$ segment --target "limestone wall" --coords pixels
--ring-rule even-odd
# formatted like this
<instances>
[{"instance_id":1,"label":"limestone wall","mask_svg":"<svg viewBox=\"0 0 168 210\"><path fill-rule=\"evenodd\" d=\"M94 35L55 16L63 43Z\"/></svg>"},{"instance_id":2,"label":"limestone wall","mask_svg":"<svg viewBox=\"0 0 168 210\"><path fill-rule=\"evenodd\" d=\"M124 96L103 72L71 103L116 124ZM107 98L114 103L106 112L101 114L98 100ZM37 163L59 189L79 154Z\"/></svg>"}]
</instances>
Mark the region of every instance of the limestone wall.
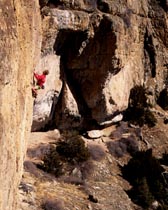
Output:
<instances>
[{"instance_id":1,"label":"limestone wall","mask_svg":"<svg viewBox=\"0 0 168 210\"><path fill-rule=\"evenodd\" d=\"M41 1L43 33L41 66L47 66L51 72L53 78L57 78L57 83L62 84L58 89L56 98L57 104L54 110L55 116L52 117L54 125L58 128L64 129L73 127L76 128L88 125L93 125L93 121L97 124L101 125L112 120L115 116L127 108L129 99L130 91L135 85L143 85L149 94L149 99L153 106L156 104L159 93L164 88L167 83L168 73L168 53L167 48L168 44L167 39L168 30L167 19L167 1L143 0L138 1L134 0L120 1L102 0L98 1L94 0L82 1L84 0L72 1L67 0L61 1ZM48 122L48 116L44 117L44 114L34 117L35 125L39 124L39 119L43 119L41 125L45 126ZM54 65L42 64L48 56L52 56ZM49 80L46 85L49 89L53 89L54 87ZM40 110L45 106L42 101ZM55 62L56 58L59 62ZM39 101L37 100L39 108Z\"/></svg>"},{"instance_id":2,"label":"limestone wall","mask_svg":"<svg viewBox=\"0 0 168 210\"><path fill-rule=\"evenodd\" d=\"M0 54L0 118L0 210L16 210L17 208L16 204L17 198L17 188L22 175L23 165L23 159L25 154L27 137L30 131L32 115L32 110L33 102L31 94L31 85L33 68L39 58L40 48L41 27L40 26L41 20L39 6L37 0L26 1L22 0L18 1L12 0L2 0L0 3L0 45L1 49Z\"/></svg>"},{"instance_id":3,"label":"limestone wall","mask_svg":"<svg viewBox=\"0 0 168 210\"><path fill-rule=\"evenodd\" d=\"M155 104L159 94L167 84L168 72L168 42L167 36L168 32L167 1L143 0L129 0L125 1L117 0L79 0L75 1L65 0L60 1L40 0L41 8L41 15L38 0L25 1L21 0L1 0L0 5L0 45L1 49L0 54L0 157L0 209L5 210L16 209L16 200L17 188L22 172L23 161L26 148L27 135L31 130L33 106L34 100L31 95L32 75L34 69L40 72L45 68L49 69L50 73L43 96L39 94L41 98L35 101L34 113L38 113L33 123L39 129L45 127L49 123L55 127L63 129L96 126L106 124L127 107L130 91L135 85L144 85L148 89L152 103ZM37 120L40 120L40 127Z\"/></svg>"}]
</instances>

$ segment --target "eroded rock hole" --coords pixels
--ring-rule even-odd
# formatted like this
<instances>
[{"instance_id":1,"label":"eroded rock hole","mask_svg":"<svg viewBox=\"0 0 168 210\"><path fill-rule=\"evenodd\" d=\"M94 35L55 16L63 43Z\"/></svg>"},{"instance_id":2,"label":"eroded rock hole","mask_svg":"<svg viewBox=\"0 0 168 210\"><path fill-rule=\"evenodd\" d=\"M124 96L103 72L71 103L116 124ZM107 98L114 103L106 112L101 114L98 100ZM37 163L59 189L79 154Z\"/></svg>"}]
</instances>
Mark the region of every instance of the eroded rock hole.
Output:
<instances>
[{"instance_id":1,"label":"eroded rock hole","mask_svg":"<svg viewBox=\"0 0 168 210\"><path fill-rule=\"evenodd\" d=\"M89 31L83 31L61 30L59 33L55 42L54 49L57 55L61 55L61 76L63 81L65 85L68 85L73 96L77 103L78 108L80 114L84 120L85 124L93 126L94 128L98 126L97 121L102 121L101 117L104 117L106 104L105 97L103 97L102 88L105 85L107 77L111 74L116 75L121 69L120 60L115 56L116 42L116 37L113 29L111 20L106 17L101 22L98 28L94 28L94 36L90 37ZM93 110L95 114L95 109L98 113L93 115ZM64 106L60 102L60 107Z\"/></svg>"},{"instance_id":2,"label":"eroded rock hole","mask_svg":"<svg viewBox=\"0 0 168 210\"><path fill-rule=\"evenodd\" d=\"M67 84L74 98L77 103L80 115L85 118L90 119L91 119L91 112L84 99L82 93L80 81L79 81L74 77L74 73L75 69L73 69L73 65L76 65L81 66L81 62L74 61L74 58L78 58L80 55L80 51L79 51L81 47L87 47L83 45L86 42L87 38L87 33L86 31L82 32L76 32L69 30L61 30L58 35L54 47L54 49L57 55L61 55L61 77L64 82L64 85ZM63 105L63 100L64 94L62 94L62 97L59 102L58 106L62 107ZM71 116L71 118L73 117L73 121L80 121L80 120L77 116Z\"/></svg>"}]
</instances>

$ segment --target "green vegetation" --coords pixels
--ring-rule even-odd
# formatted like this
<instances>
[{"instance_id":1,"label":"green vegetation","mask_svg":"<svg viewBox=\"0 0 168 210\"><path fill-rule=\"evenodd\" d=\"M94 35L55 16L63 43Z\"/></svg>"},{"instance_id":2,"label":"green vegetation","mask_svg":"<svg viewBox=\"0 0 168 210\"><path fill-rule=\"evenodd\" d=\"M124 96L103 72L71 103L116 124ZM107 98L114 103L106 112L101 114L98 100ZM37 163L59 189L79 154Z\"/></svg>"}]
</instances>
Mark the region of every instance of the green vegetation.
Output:
<instances>
[{"instance_id":1,"label":"green vegetation","mask_svg":"<svg viewBox=\"0 0 168 210\"><path fill-rule=\"evenodd\" d=\"M61 176L65 170L65 165L68 165L65 163L69 163L71 165L77 165L78 163L87 161L89 159L90 155L88 148L85 146L85 142L78 136L73 136L73 137L67 140L62 141L58 142L57 146L53 148L50 149L48 153L46 153L46 154L42 160L44 164L37 166L41 169L48 173L50 173L56 176L57 177Z\"/></svg>"},{"instance_id":2,"label":"green vegetation","mask_svg":"<svg viewBox=\"0 0 168 210\"><path fill-rule=\"evenodd\" d=\"M63 163L59 155L55 149L56 148L52 148L44 157L43 160L43 164L39 167L43 170L48 173L50 173L56 176L57 177L58 177L63 174Z\"/></svg>"},{"instance_id":3,"label":"green vegetation","mask_svg":"<svg viewBox=\"0 0 168 210\"><path fill-rule=\"evenodd\" d=\"M136 86L132 89L131 89L128 107L124 114L124 118L132 123L137 125L142 126L145 124L146 124L150 127L152 127L156 125L157 121L152 112L150 111L150 107L147 102L147 98L145 94L145 89L141 86Z\"/></svg>"},{"instance_id":4,"label":"green vegetation","mask_svg":"<svg viewBox=\"0 0 168 210\"><path fill-rule=\"evenodd\" d=\"M141 206L145 209L146 209L151 205L154 200L154 198L151 192L150 191L146 178L147 177L143 177L139 180L137 180L137 184L129 191L128 192L129 198L130 196L132 200L137 204Z\"/></svg>"},{"instance_id":5,"label":"green vegetation","mask_svg":"<svg viewBox=\"0 0 168 210\"><path fill-rule=\"evenodd\" d=\"M154 200L157 200L160 204L159 210L168 209L168 190L167 185L163 176L164 169L160 164L159 160L152 156L152 150L150 149L151 150L137 152L130 160L127 165L125 165L122 169L122 173L124 178L129 181L132 186L132 189L127 192L133 202L143 207L143 209L148 209L151 205Z\"/></svg>"},{"instance_id":6,"label":"green vegetation","mask_svg":"<svg viewBox=\"0 0 168 210\"><path fill-rule=\"evenodd\" d=\"M111 155L113 155L113 156L118 158L122 157L126 154L128 153L132 155L139 150L138 147L138 143L134 137L132 136L131 136L127 138L121 138L120 140L116 141L110 141L106 143L108 149Z\"/></svg>"},{"instance_id":7,"label":"green vegetation","mask_svg":"<svg viewBox=\"0 0 168 210\"><path fill-rule=\"evenodd\" d=\"M67 160L67 161L72 163L77 162L82 162L88 160L90 154L87 147L85 146L85 142L78 136L76 136L72 138L74 139L69 139L66 141L60 141L57 146L56 149L56 150L59 154L61 156Z\"/></svg>"}]
</instances>

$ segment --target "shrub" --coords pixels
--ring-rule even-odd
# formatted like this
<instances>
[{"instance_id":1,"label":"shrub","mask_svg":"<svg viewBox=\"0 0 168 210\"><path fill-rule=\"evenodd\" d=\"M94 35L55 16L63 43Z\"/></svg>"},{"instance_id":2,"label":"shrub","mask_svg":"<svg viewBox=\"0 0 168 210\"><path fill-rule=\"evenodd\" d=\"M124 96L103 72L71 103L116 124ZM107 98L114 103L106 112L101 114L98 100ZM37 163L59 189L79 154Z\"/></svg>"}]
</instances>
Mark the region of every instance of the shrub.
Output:
<instances>
[{"instance_id":1,"label":"shrub","mask_svg":"<svg viewBox=\"0 0 168 210\"><path fill-rule=\"evenodd\" d=\"M42 159L43 163L44 164L41 164L37 165L39 169L41 169L48 173L50 173L58 177L62 175L67 171L73 170L72 169L72 165L75 165L80 168L82 175L82 180L80 181L83 181L84 177L89 175L92 169L91 165L90 165L88 160L90 156L90 154L87 147L85 146L85 142L78 136L73 136L73 137L67 140L61 141L57 143L56 147L54 147L50 148L49 152L46 153ZM75 177L73 181L78 183L79 179L75 181ZM79 161L80 163L79 167L78 165ZM88 168L87 164L88 165L90 166Z\"/></svg>"},{"instance_id":2,"label":"shrub","mask_svg":"<svg viewBox=\"0 0 168 210\"><path fill-rule=\"evenodd\" d=\"M133 187L132 188L128 193L128 194L135 203L142 206L145 209L149 207L154 199L158 201L162 204L162 207L168 205L168 196L167 185L166 185L162 174L164 170L164 168L160 165L159 160L152 156L152 150L150 149L151 150L137 152L130 160L127 165L125 165L122 169L122 173L124 178L128 180Z\"/></svg>"},{"instance_id":3,"label":"shrub","mask_svg":"<svg viewBox=\"0 0 168 210\"><path fill-rule=\"evenodd\" d=\"M100 161L104 158L105 158L106 154L102 147L98 145L89 145L88 148L91 156L93 160Z\"/></svg>"},{"instance_id":4,"label":"shrub","mask_svg":"<svg viewBox=\"0 0 168 210\"><path fill-rule=\"evenodd\" d=\"M59 155L63 157L68 161L72 163L75 162L82 162L88 160L88 159L90 156L90 154L87 147L86 148L85 143L79 136L75 136L75 137L69 139L65 141L60 141L57 145L56 150L59 154Z\"/></svg>"},{"instance_id":5,"label":"shrub","mask_svg":"<svg viewBox=\"0 0 168 210\"><path fill-rule=\"evenodd\" d=\"M137 179L137 183L136 186L131 189L132 190L127 191L128 194L131 198L133 202L141 206L145 209L149 209L148 208L154 200L154 198L151 192L150 191L146 178L147 177L142 177L142 179L138 180Z\"/></svg>"},{"instance_id":6,"label":"shrub","mask_svg":"<svg viewBox=\"0 0 168 210\"><path fill-rule=\"evenodd\" d=\"M50 173L56 176L57 177L63 174L63 164L59 155L55 149L56 148L52 148L44 157L43 160L43 164L38 168L40 168L46 172Z\"/></svg>"},{"instance_id":7,"label":"shrub","mask_svg":"<svg viewBox=\"0 0 168 210\"><path fill-rule=\"evenodd\" d=\"M142 126L145 124L146 124L151 127L155 125L157 121L153 114L149 109L149 106L147 102L147 98L145 94L145 89L141 86L136 86L130 90L130 95L128 107L124 114L124 119L129 121L140 126Z\"/></svg>"},{"instance_id":8,"label":"shrub","mask_svg":"<svg viewBox=\"0 0 168 210\"><path fill-rule=\"evenodd\" d=\"M82 179L84 180L89 178L92 174L94 170L94 165L92 161L89 160L84 162L80 165L80 169L82 174Z\"/></svg>"},{"instance_id":9,"label":"shrub","mask_svg":"<svg viewBox=\"0 0 168 210\"><path fill-rule=\"evenodd\" d=\"M145 112L145 124L146 124L150 127L154 127L156 125L157 121L154 115L151 111L147 109Z\"/></svg>"},{"instance_id":10,"label":"shrub","mask_svg":"<svg viewBox=\"0 0 168 210\"><path fill-rule=\"evenodd\" d=\"M45 200L41 206L42 209L45 210L63 210L64 208L63 202L61 200L57 200L47 199L49 200Z\"/></svg>"},{"instance_id":11,"label":"shrub","mask_svg":"<svg viewBox=\"0 0 168 210\"><path fill-rule=\"evenodd\" d=\"M90 179L89 178L93 173L94 169L94 165L93 161L89 160L84 162L83 162L77 165L76 164L74 169L74 164L70 169L70 173L67 174L67 176L63 176L60 180L64 181L66 183L70 183L72 184L84 186L86 183L86 179Z\"/></svg>"},{"instance_id":12,"label":"shrub","mask_svg":"<svg viewBox=\"0 0 168 210\"><path fill-rule=\"evenodd\" d=\"M127 138L121 138L120 142L126 146L126 148L127 152L131 154L132 155L139 150L138 143L134 136L130 136Z\"/></svg>"},{"instance_id":13,"label":"shrub","mask_svg":"<svg viewBox=\"0 0 168 210\"><path fill-rule=\"evenodd\" d=\"M121 138L121 139L117 141L113 141L107 142L107 146L110 153L112 155L118 158L122 157L124 154L128 153L133 154L138 151L138 143L134 137L132 136L131 136L127 138Z\"/></svg>"},{"instance_id":14,"label":"shrub","mask_svg":"<svg viewBox=\"0 0 168 210\"><path fill-rule=\"evenodd\" d=\"M121 143L120 145L120 141L115 141L113 142L109 141L111 142L107 142L107 147L111 155L113 155L113 156L118 158L123 157L123 156L126 152L126 146L123 144Z\"/></svg>"}]
</instances>

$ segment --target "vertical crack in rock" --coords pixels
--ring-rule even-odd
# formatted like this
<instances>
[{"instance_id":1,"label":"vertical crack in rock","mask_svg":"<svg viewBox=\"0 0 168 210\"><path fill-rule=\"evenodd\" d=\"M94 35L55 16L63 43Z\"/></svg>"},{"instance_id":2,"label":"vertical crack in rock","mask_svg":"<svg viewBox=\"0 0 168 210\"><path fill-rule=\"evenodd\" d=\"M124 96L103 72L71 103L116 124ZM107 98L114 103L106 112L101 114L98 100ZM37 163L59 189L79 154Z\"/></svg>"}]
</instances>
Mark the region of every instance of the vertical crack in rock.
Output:
<instances>
[{"instance_id":1,"label":"vertical crack in rock","mask_svg":"<svg viewBox=\"0 0 168 210\"><path fill-rule=\"evenodd\" d=\"M154 48L152 36L148 34L148 31L146 31L144 39L144 47L145 63L145 72L147 77L152 77L153 79L156 75L156 65L155 54L155 50Z\"/></svg>"},{"instance_id":2,"label":"vertical crack in rock","mask_svg":"<svg viewBox=\"0 0 168 210\"><path fill-rule=\"evenodd\" d=\"M157 1L151 0L151 4L149 6L149 12L148 17L150 18L154 34L152 36L156 38L156 37L159 38L160 42L161 40L165 46L168 47L168 41L167 36L168 32L167 21L167 16L162 7L163 5L167 4L164 0L161 2L162 1ZM166 10L166 7L165 8Z\"/></svg>"}]
</instances>

